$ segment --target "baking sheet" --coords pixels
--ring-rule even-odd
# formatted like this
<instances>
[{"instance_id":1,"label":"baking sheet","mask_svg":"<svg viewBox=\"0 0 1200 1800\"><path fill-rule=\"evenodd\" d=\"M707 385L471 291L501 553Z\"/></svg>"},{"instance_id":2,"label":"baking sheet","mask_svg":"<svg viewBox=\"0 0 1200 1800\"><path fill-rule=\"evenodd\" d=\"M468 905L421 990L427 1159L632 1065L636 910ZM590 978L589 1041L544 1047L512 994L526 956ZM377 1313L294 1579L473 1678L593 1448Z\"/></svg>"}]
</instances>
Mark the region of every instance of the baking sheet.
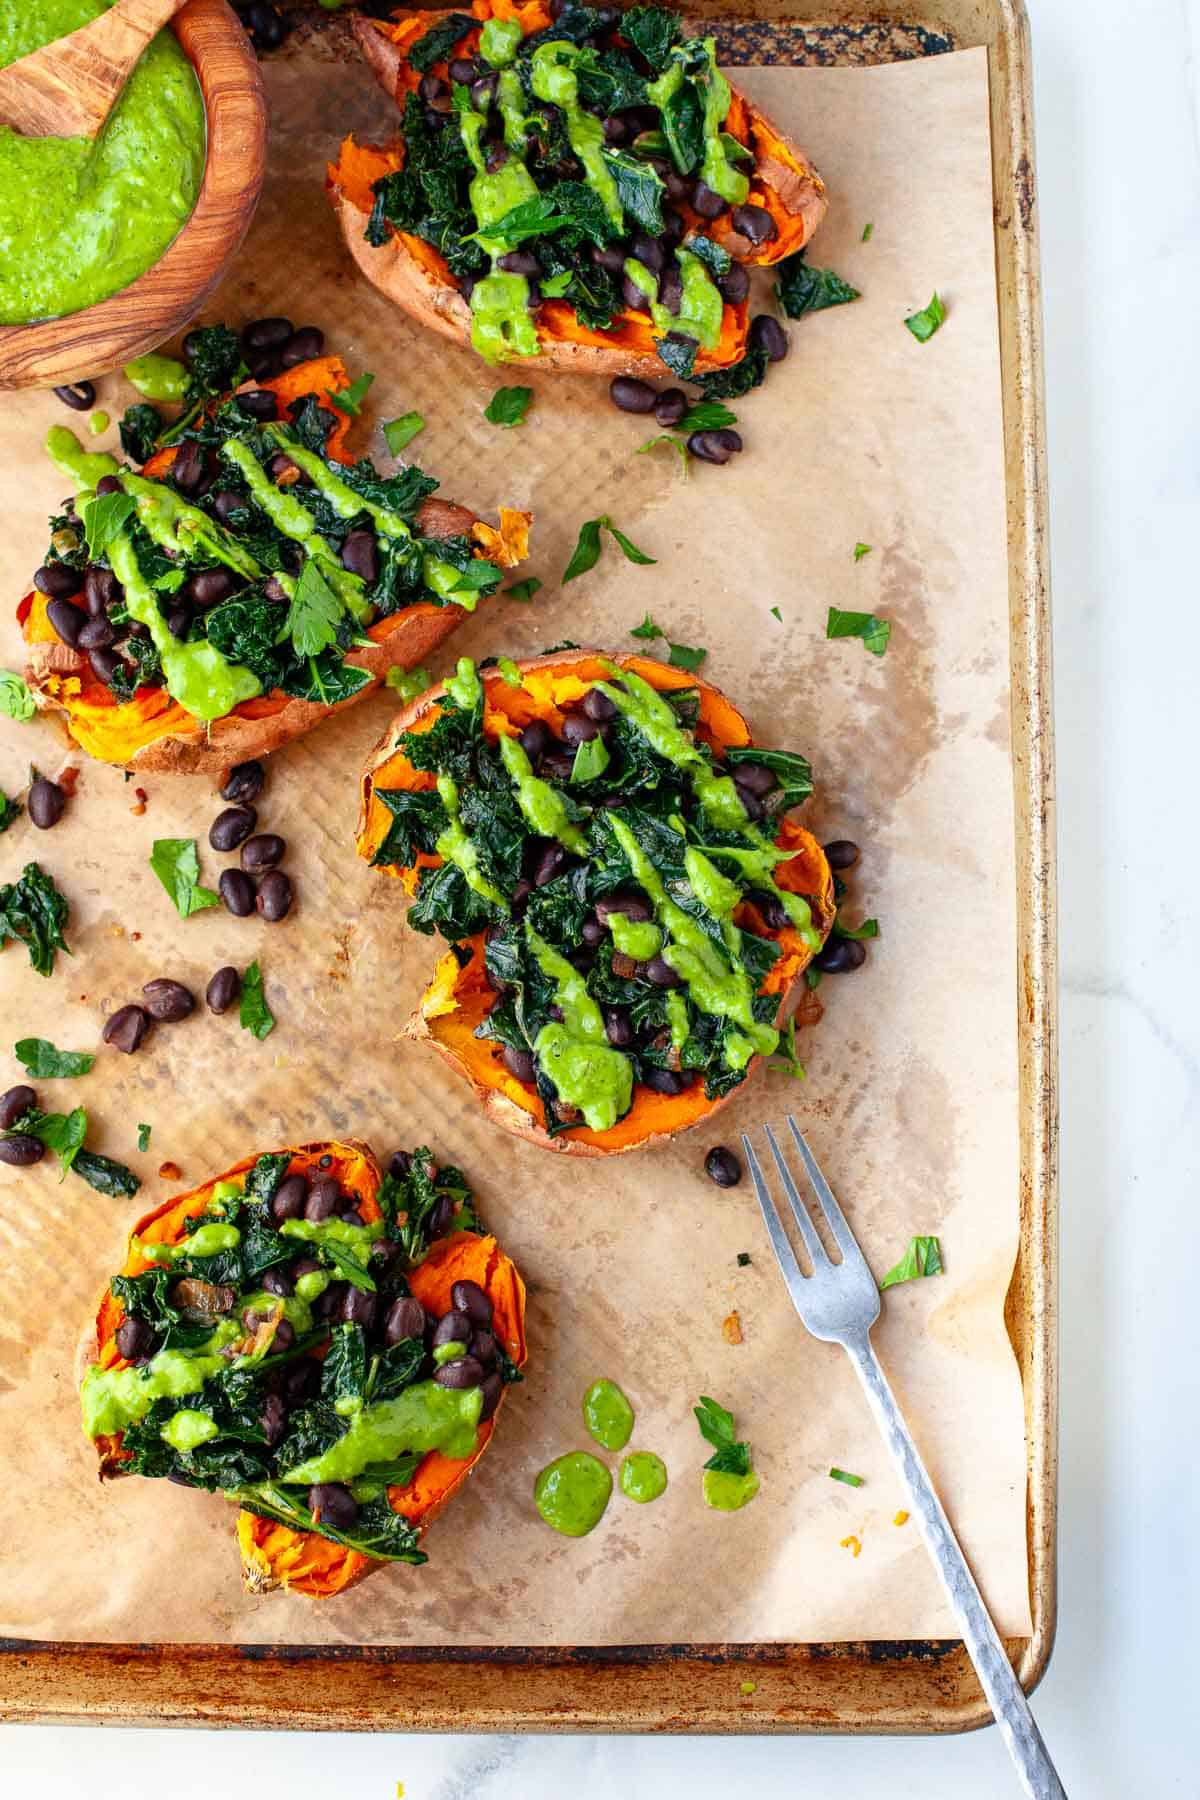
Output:
<instances>
[{"instance_id":1,"label":"baking sheet","mask_svg":"<svg viewBox=\"0 0 1200 1800\"><path fill-rule=\"evenodd\" d=\"M263 1046L208 1015L158 1033L140 1057L48 1092L91 1105L97 1144L140 1167L147 1206L163 1189L152 1173L170 1155L192 1182L252 1147L352 1129L380 1145L427 1140L475 1176L489 1217L530 1277L532 1367L476 1480L430 1536L428 1570L385 1572L330 1608L279 1595L251 1603L239 1594L227 1507L160 1483L95 1488L72 1406L70 1352L5 1322L4 1458L19 1479L61 1465L53 1517L21 1517L13 1526L0 1632L66 1640L569 1644L938 1636L952 1627L913 1529L890 1524L902 1501L839 1352L808 1341L786 1307L747 1188L720 1195L699 1173L705 1148L793 1105L881 1273L915 1230L941 1232L948 1274L891 1293L877 1340L1003 1631L1028 1632L1021 1394L1001 1315L1018 1224L1012 819L1002 452L984 52L866 71L744 69L738 77L807 148L830 181L832 210L813 253L864 288L859 304L805 320L768 390L737 404L749 450L741 464L678 483L673 462L632 455L647 428L610 410L601 386L531 377L536 402L517 441L480 417L497 380L465 354L420 335L352 275L311 179L344 124L380 130L388 110L353 67L323 56L314 120L311 77L320 46L269 68L276 133L264 210L212 318L283 309L323 324L351 364L376 370L377 417L419 407L430 423L414 450L472 503L535 506L534 568L548 584L532 607L493 606L450 649L520 653L566 637L617 644L648 608L678 640L709 645L707 670L742 702L763 739L807 749L818 773L815 829L857 838L868 850L855 892L884 923L866 972L821 988L827 1016L803 1041L808 1084L764 1076L723 1117L658 1156L569 1165L484 1128L442 1066L393 1040L427 970L432 944L401 932L395 886L355 863L348 848L357 766L389 710L380 697L276 758L261 818L289 837L300 906L282 928L203 914L180 925L145 864L154 836L204 834L217 802L207 782L152 782L143 817L118 772L86 767L70 818L48 839L19 824L0 843L3 879L39 852L73 898L75 959L43 984L8 949L0 966L10 1038L37 1030L72 1048L92 1043L104 1013L168 970L199 988L216 965L260 953L280 1028ZM673 1485L653 1509L616 1500L600 1532L577 1544L551 1538L528 1503L533 1474L551 1455L584 1442L577 1399L600 1372L620 1379L639 1409L635 1441L666 1456ZM43 1168L21 1178L3 1170L6 1261L25 1285L51 1285L56 1318L75 1320L115 1262L131 1211ZM6 576L16 592L41 552L42 520L62 486L28 454L58 403L33 395L5 404L0 469L23 507ZM753 1442L763 1495L732 1519L706 1513L698 1500L701 1448L689 1411L699 1391L722 1398ZM562 594L555 584L581 519L606 510L659 562L649 570L611 560ZM882 662L821 635L827 603L889 615L893 644ZM11 792L30 753L55 767L54 738L44 726L4 730L3 784ZM899 323L938 286L950 309L946 329L922 348ZM152 1153L130 1154L137 1119L155 1122ZM830 1462L867 1477L858 1491L828 1481ZM736 1305L746 1342L726 1344L720 1321ZM162 1579L184 1542L188 1583ZM855 540L876 546L856 567Z\"/></svg>"}]
</instances>

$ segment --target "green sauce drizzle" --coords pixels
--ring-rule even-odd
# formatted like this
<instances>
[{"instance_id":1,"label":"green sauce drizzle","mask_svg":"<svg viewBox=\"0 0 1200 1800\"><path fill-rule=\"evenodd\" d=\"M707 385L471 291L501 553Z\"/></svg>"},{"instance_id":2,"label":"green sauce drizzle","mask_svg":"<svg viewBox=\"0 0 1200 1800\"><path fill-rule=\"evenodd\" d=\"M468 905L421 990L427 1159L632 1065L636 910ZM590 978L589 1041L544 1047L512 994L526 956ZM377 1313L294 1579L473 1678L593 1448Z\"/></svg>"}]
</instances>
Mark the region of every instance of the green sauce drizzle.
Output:
<instances>
[{"instance_id":1,"label":"green sauce drizzle","mask_svg":"<svg viewBox=\"0 0 1200 1800\"><path fill-rule=\"evenodd\" d=\"M623 1459L619 1471L619 1486L624 1496L640 1504L647 1504L659 1498L665 1491L668 1484L668 1476L665 1464L654 1452L635 1451Z\"/></svg>"},{"instance_id":2,"label":"green sauce drizzle","mask_svg":"<svg viewBox=\"0 0 1200 1800\"><path fill-rule=\"evenodd\" d=\"M760 1490L760 1479L753 1469L743 1476L715 1470L705 1470L703 1474L703 1496L706 1504L714 1510L727 1511L739 1510L751 1501Z\"/></svg>"},{"instance_id":3,"label":"green sauce drizzle","mask_svg":"<svg viewBox=\"0 0 1200 1800\"><path fill-rule=\"evenodd\" d=\"M526 923L526 940L541 968L556 984L555 999L564 1016L561 1023L549 1022L539 1030L534 1047L540 1069L553 1083L561 1101L579 1108L590 1130L607 1131L628 1110L632 1100L633 1068L630 1059L608 1045L601 1009L588 992L584 976Z\"/></svg>"},{"instance_id":4,"label":"green sauce drizzle","mask_svg":"<svg viewBox=\"0 0 1200 1800\"><path fill-rule=\"evenodd\" d=\"M612 1492L612 1478L608 1469L587 1451L568 1452L549 1464L538 1474L534 1486L535 1505L544 1522L563 1535L581 1537L593 1530L603 1515Z\"/></svg>"},{"instance_id":5,"label":"green sauce drizzle","mask_svg":"<svg viewBox=\"0 0 1200 1800\"><path fill-rule=\"evenodd\" d=\"M590 1435L608 1451L617 1452L624 1448L632 1434L635 1418L634 1409L619 1386L607 1378L600 1378L589 1387L583 1397L583 1417Z\"/></svg>"}]
</instances>

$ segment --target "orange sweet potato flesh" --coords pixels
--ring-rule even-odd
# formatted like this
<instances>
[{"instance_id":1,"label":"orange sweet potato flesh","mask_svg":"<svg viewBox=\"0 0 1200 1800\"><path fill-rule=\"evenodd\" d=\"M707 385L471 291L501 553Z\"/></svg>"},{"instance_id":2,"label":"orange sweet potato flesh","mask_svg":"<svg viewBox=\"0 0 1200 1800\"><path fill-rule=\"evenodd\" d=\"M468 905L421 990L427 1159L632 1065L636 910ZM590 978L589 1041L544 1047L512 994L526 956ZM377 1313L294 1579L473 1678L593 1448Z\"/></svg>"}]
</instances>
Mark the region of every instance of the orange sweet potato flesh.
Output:
<instances>
[{"instance_id":1,"label":"orange sweet potato flesh","mask_svg":"<svg viewBox=\"0 0 1200 1800\"><path fill-rule=\"evenodd\" d=\"M551 1138L545 1133L543 1104L534 1091L509 1074L494 1043L473 1037L498 997L484 979L484 937L468 940L471 957L462 968L452 952L441 957L420 1006L405 1028L404 1036L429 1043L470 1086L494 1123L545 1148L586 1157L657 1146L720 1109L730 1096L710 1102L699 1082L675 1097L638 1087L630 1111L607 1132L582 1128ZM687 672L636 654L607 656L597 651L581 650L522 661L522 687L511 687L496 670L480 670L485 692L484 730L492 737L517 734L536 717L560 733L563 710L576 704L595 680L607 678L609 662L633 671L661 692L696 688L701 706L696 737L717 751L751 743L748 723L719 689ZM361 776L357 848L370 862L386 834L392 818L376 789L425 789L434 785L434 776L414 769L396 744L402 732L429 730L436 720L442 686L419 697L394 719ZM788 815L780 821L775 841L793 854L774 871L777 884L810 899L814 926L825 941L836 913L832 873L819 842ZM771 931L751 903L744 902L736 921L779 942L782 952L765 983L765 991L779 995L780 1018L812 954L791 926ZM383 871L398 877L410 897L415 890L419 866L437 865L437 857L421 854L415 867Z\"/></svg>"},{"instance_id":2,"label":"orange sweet potato flesh","mask_svg":"<svg viewBox=\"0 0 1200 1800\"><path fill-rule=\"evenodd\" d=\"M403 142L380 148L359 144L349 135L327 173L327 185L347 246L364 276L421 323L454 342L469 342L471 322L469 307L440 253L413 234L394 232L383 246L370 246L363 237L373 202L372 183L403 165ZM803 153L789 142L761 111L735 89L724 129L753 151L756 161L748 199L771 212L777 235L758 248L734 229L728 211L713 226L684 207L689 224L709 232L741 262L769 266L802 248L813 236L828 207L824 184ZM538 355L515 360L583 374L661 376L664 368L655 348L655 329L647 315L626 310L603 332L584 327L564 300L545 301L537 314ZM388 22L356 17L354 32L379 83L400 104L422 78L406 59L410 48L441 15L432 11L397 11ZM699 351L694 367L697 375L733 365L744 355L749 321L748 305L726 305L719 344ZM517 17L528 35L549 23L549 11L537 0L518 6L511 0L474 0L471 10L476 20ZM478 29L466 33L451 55L472 55L478 43ZM433 72L447 76L443 62Z\"/></svg>"},{"instance_id":3,"label":"orange sweet potato flesh","mask_svg":"<svg viewBox=\"0 0 1200 1800\"><path fill-rule=\"evenodd\" d=\"M519 1273L491 1236L462 1231L436 1241L425 1260L408 1277L413 1294L431 1311L448 1312L452 1283L466 1278L477 1282L493 1300L493 1334L519 1368L526 1361L525 1289ZM382 1564L313 1533L299 1532L243 1511L238 1514L237 1530L244 1580L252 1591L261 1592L283 1585L314 1597L331 1597ZM476 1449L469 1459L455 1462L436 1451L426 1454L407 1487L389 1489L390 1503L423 1532L467 1478L488 1445L504 1398L503 1391L495 1415L479 1427ZM368 1224L381 1216L376 1198L382 1173L369 1147L355 1140L335 1140L292 1147L288 1172L334 1176L345 1191L355 1194L360 1215ZM204 1210L217 1183L247 1174L258 1158L254 1154L179 1197L167 1200L134 1226L122 1275L137 1275L152 1266L138 1248L140 1243L177 1243L184 1235L184 1222ZM105 1368L124 1364L114 1341L125 1311L106 1286L100 1301L95 1324L81 1347L80 1372L94 1362ZM96 1440L101 1477L120 1475L122 1459L120 1436Z\"/></svg>"},{"instance_id":4,"label":"orange sweet potato flesh","mask_svg":"<svg viewBox=\"0 0 1200 1800\"><path fill-rule=\"evenodd\" d=\"M374 679L349 699L330 707L272 692L243 703L207 727L160 688L145 687L121 704L91 670L86 657L62 643L46 618L47 597L35 590L24 597L17 612L30 653L25 676L41 709L63 714L70 737L92 758L152 773L219 773L236 762L266 754L319 723L332 712L354 704L379 685L391 667L413 668L427 659L467 616L459 606L420 603L374 622L365 633L372 643L348 653L348 663L368 670ZM527 555L530 515L502 507L498 531L463 507L432 496L417 511L415 522L420 533L431 538L473 535L483 556L507 569ZM341 357L332 355L309 360L259 384L277 394L282 408L307 394L323 400L351 384ZM338 420L327 441L335 460L353 462L346 443L352 420L331 407ZM169 446L150 459L143 472L154 477L166 475L176 458L177 450Z\"/></svg>"}]
</instances>

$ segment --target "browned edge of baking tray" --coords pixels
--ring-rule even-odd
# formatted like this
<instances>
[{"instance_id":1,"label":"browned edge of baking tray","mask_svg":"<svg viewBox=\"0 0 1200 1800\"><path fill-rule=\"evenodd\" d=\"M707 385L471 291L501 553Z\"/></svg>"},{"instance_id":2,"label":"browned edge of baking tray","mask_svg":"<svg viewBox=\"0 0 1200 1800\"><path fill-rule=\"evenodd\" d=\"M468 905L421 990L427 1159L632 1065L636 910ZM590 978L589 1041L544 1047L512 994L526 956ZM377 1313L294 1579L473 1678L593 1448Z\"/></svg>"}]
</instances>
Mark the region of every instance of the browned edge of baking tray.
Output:
<instances>
[{"instance_id":1,"label":"browned edge of baking tray","mask_svg":"<svg viewBox=\"0 0 1200 1800\"><path fill-rule=\"evenodd\" d=\"M964 1648L956 1640L777 1645L663 1645L599 1648L429 1650L348 1646L88 1645L4 1640L0 1642L0 1713L12 1720L346 1730L903 1733L960 1731L981 1726L990 1716ZM983 45L988 49L1006 462L1018 919L1021 1182L1021 1242L1006 1305L1007 1326L1022 1372L1027 1428L1027 1505L1032 1636L1006 1642L1027 1690L1047 1666L1055 1632L1057 1409L1057 1027L1051 679L1039 265L1035 203L1029 34L1022 0L943 0L937 14L904 7L867 14L851 0L698 0L686 10L714 20L727 62L869 64Z\"/></svg>"}]
</instances>

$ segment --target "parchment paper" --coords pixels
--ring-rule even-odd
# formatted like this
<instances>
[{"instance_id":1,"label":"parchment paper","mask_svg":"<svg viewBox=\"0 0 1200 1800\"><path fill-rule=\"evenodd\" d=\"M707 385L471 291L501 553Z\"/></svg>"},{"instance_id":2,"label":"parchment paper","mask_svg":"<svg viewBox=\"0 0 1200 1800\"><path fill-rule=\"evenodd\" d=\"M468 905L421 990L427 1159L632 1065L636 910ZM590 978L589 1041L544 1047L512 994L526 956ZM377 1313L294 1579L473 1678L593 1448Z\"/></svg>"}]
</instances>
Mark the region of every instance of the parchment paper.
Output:
<instances>
[{"instance_id":1,"label":"parchment paper","mask_svg":"<svg viewBox=\"0 0 1200 1800\"><path fill-rule=\"evenodd\" d=\"M264 1044L206 1011L156 1032L136 1058L103 1049L87 1079L39 1085L45 1106L88 1105L94 1146L129 1160L145 1178L138 1200L114 1203L53 1168L0 1172L5 1302L0 1318L0 1447L7 1495L0 1633L62 1639L556 1644L889 1638L953 1633L914 1526L891 1523L904 1499L842 1353L808 1339L787 1304L748 1185L721 1193L701 1173L707 1148L795 1108L880 1275L917 1232L941 1235L947 1273L888 1292L876 1340L1002 1631L1028 1631L1021 1392L1001 1313L1018 1232L1013 840L1001 421L984 52L861 71L745 69L740 77L814 157L830 183L831 213L812 254L863 289L860 303L805 319L767 388L736 404L748 450L736 464L679 481L674 457L634 455L650 428L611 409L602 384L504 372L536 388L526 425L507 433L481 418L497 378L467 354L419 332L355 276L320 194L322 164L345 128L384 134L390 111L358 65L314 44L265 66L275 113L270 177L249 243L206 315L239 321L267 311L321 324L352 366L377 372L363 435L381 452L375 421L417 407L429 422L413 453L486 513L502 500L537 511L531 567L547 583L534 605L490 604L448 652L530 652L565 638L620 647L648 609L678 640L710 649L705 671L743 704L761 739L808 751L819 782L813 829L863 844L853 901L883 921L864 972L823 984L824 1020L800 1036L808 1082L761 1074L721 1117L658 1154L582 1163L542 1153L484 1125L461 1084L430 1054L395 1041L438 946L402 929L398 887L357 861L352 848L357 770L393 708L382 694L272 760L260 826L285 834L299 904L282 926L211 911L181 923L147 866L154 837L197 835L211 886L224 862L205 843L219 801L206 780L145 780L145 813L119 772L84 762L66 821L48 836L21 821L0 840L0 879L38 856L70 895L72 956L43 982L14 945L0 955L5 1045L36 1032L67 1048L95 1047L104 1016L166 972L200 992L216 966L260 956L278 1028ZM335 1603L241 1594L228 1504L157 1481L99 1485L79 1426L71 1363L77 1335L139 1212L248 1152L329 1133L359 1133L383 1151L423 1142L467 1167L494 1227L529 1277L531 1361L477 1477L428 1536L429 1566L383 1572ZM554 1537L531 1506L533 1475L553 1455L584 1446L581 1393L601 1373L620 1381L638 1409L634 1444L663 1454L672 1478L664 1500L642 1509L616 1495L599 1530L579 1542ZM64 485L36 449L58 401L5 396L0 414L5 594L0 661L21 664L12 618ZM693 1403L707 1392L733 1409L762 1477L761 1497L737 1516L703 1508ZM609 513L658 563L633 569L610 546L597 570L562 593L556 583L583 518ZM51 727L3 722L0 781L12 793L31 758L53 772L65 758ZM829 602L892 620L887 657L823 637ZM942 333L921 347L901 324L937 287L949 308ZM127 392L110 377L99 401L118 417ZM827 1478L831 1463L865 1477L857 1491ZM728 1344L721 1322L735 1308L746 1340ZM182 1182L156 1178L164 1157L181 1166ZM141 1120L154 1126L148 1154L134 1148ZM2 1086L21 1077L5 1049Z\"/></svg>"}]
</instances>

